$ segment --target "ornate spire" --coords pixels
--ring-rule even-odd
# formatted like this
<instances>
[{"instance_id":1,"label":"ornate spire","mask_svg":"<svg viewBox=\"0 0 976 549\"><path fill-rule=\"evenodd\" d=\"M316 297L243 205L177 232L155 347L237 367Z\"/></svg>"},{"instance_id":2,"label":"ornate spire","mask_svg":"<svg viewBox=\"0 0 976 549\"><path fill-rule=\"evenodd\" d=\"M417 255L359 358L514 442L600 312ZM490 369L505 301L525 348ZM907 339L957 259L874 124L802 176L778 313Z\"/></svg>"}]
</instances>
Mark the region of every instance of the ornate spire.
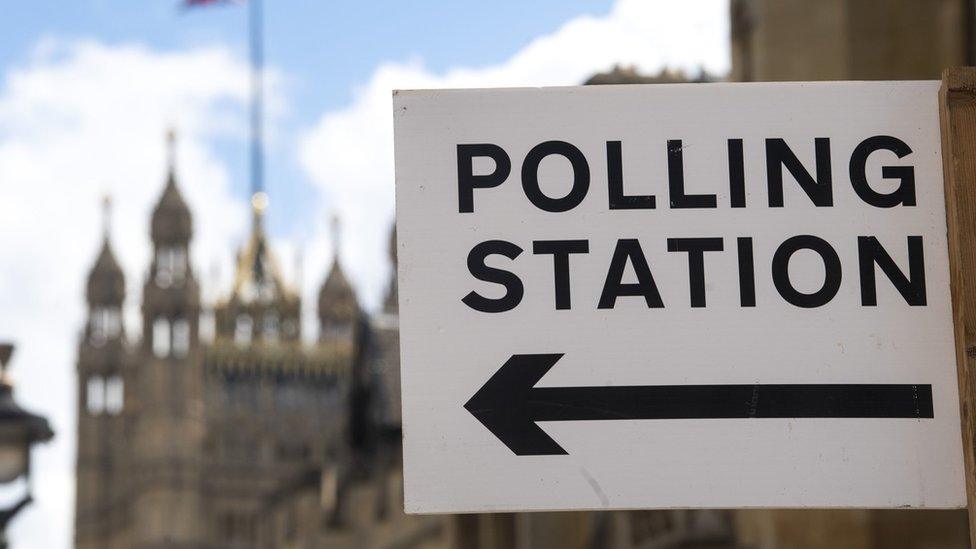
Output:
<instances>
[{"instance_id":1,"label":"ornate spire","mask_svg":"<svg viewBox=\"0 0 976 549\"><path fill-rule=\"evenodd\" d=\"M109 239L110 231L112 200L110 195L106 194L103 198L102 203L102 213L103 235L103 239L107 242Z\"/></svg>"},{"instance_id":2,"label":"ornate spire","mask_svg":"<svg viewBox=\"0 0 976 549\"><path fill-rule=\"evenodd\" d=\"M341 266L339 250L340 246L340 226L338 217L334 215L331 221L334 256L333 263L329 273L319 292L318 305L318 311L321 324L349 323L354 321L359 315L360 310L356 294L346 277Z\"/></svg>"},{"instance_id":3,"label":"ornate spire","mask_svg":"<svg viewBox=\"0 0 976 549\"><path fill-rule=\"evenodd\" d=\"M167 172L167 180L162 194L153 212L151 224L151 237L155 244L187 244L192 235L192 221L189 209L177 186L175 170L176 169L175 134L171 129L167 134L168 161Z\"/></svg>"},{"instance_id":4,"label":"ornate spire","mask_svg":"<svg viewBox=\"0 0 976 549\"><path fill-rule=\"evenodd\" d=\"M338 264L340 255L341 235L341 223L337 214L333 214L330 220L330 229L331 243L334 256L334 262Z\"/></svg>"},{"instance_id":5,"label":"ornate spire","mask_svg":"<svg viewBox=\"0 0 976 549\"><path fill-rule=\"evenodd\" d=\"M111 199L107 195L103 200L103 241L101 249L94 265L89 274L86 291L87 300L90 305L109 306L117 306L122 304L125 296L125 289L124 276L111 248L109 231L110 230Z\"/></svg>"},{"instance_id":6,"label":"ornate spire","mask_svg":"<svg viewBox=\"0 0 976 549\"><path fill-rule=\"evenodd\" d=\"M253 194L251 198L252 214L253 228L256 230L259 226L263 225L263 217L264 213L268 207L270 202L269 197L264 191L258 191Z\"/></svg>"},{"instance_id":7,"label":"ornate spire","mask_svg":"<svg viewBox=\"0 0 976 549\"><path fill-rule=\"evenodd\" d=\"M168 177L173 178L174 176L176 164L176 133L174 129L170 128L166 133L167 161Z\"/></svg>"},{"instance_id":8,"label":"ornate spire","mask_svg":"<svg viewBox=\"0 0 976 549\"><path fill-rule=\"evenodd\" d=\"M269 204L268 194L258 190L251 199L253 221L251 234L248 243L238 256L238 261L232 296L245 303L258 302L269 303L283 297L293 298L283 282L278 265L270 249L269 242L264 230L263 215Z\"/></svg>"}]
</instances>

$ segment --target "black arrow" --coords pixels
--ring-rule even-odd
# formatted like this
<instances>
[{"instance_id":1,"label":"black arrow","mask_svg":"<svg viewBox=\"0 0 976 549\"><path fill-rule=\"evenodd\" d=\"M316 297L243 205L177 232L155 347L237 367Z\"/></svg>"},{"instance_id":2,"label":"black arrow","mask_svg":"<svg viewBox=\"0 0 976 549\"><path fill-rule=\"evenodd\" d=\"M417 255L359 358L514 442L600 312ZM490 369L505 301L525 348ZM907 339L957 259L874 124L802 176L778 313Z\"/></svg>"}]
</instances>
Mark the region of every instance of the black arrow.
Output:
<instances>
[{"instance_id":1,"label":"black arrow","mask_svg":"<svg viewBox=\"0 0 976 549\"><path fill-rule=\"evenodd\" d=\"M559 354L518 354L511 357L463 406L516 455L563 455L568 453L535 423L543 421L757 418L934 418L931 385L893 384L789 384L695 385L563 387L534 387L563 355Z\"/></svg>"}]
</instances>

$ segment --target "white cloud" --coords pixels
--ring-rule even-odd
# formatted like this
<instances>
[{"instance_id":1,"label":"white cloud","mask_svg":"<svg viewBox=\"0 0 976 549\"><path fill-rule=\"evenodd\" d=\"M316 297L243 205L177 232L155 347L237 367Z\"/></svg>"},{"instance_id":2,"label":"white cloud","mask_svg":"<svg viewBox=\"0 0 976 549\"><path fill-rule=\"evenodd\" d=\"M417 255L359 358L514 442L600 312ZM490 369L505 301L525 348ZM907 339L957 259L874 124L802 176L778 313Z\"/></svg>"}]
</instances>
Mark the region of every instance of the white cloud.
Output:
<instances>
[{"instance_id":1,"label":"white cloud","mask_svg":"<svg viewBox=\"0 0 976 549\"><path fill-rule=\"evenodd\" d=\"M337 210L343 221L342 258L367 305L376 307L387 281L386 241L393 216L393 186L392 89L570 85L579 84L594 73L610 69L614 64L631 65L650 74L665 68L682 69L694 75L702 68L713 74L724 74L729 70L728 0L701 0L694 2L675 2L668 0L619 0L607 16L582 16L569 21L554 33L537 38L501 64L478 68L458 67L439 74L426 69L420 60L378 66L368 83L356 92L354 102L344 109L327 113L301 138L299 152L302 165L324 194L323 208ZM321 279L322 271L308 271L307 284ZM308 263L309 268L325 269L328 262Z\"/></svg>"},{"instance_id":2,"label":"white cloud","mask_svg":"<svg viewBox=\"0 0 976 549\"><path fill-rule=\"evenodd\" d=\"M231 256L248 224L244 198L232 196L229 175L212 147L216 140L239 140L244 130L248 67L224 48L206 48L167 54L136 46L110 46L92 41L66 42L43 40L23 65L7 71L0 87L0 247L4 259L0 275L0 339L12 339L19 345L12 365L19 402L53 420L56 440L35 452L35 502L11 525L15 547L69 547L74 526L75 362L77 335L84 318L83 286L100 241L99 194L110 193L114 197L112 240L127 277L127 329L135 336L141 287L148 261L148 218L163 184L165 157L162 137L170 125L180 129L178 160L181 187L195 215L194 265L210 296L229 287ZM728 69L727 0L702 0L693 4L656 0L620 0L608 16L575 18L550 35L539 37L500 65L432 72L420 60L380 65L347 108L325 114L300 140L300 161L322 194L323 210L338 209L344 221L343 262L368 306L377 306L388 279L386 255L388 233L393 213L393 190L391 90L398 88L550 85L574 84L619 62L651 73L665 66L722 73ZM314 317L315 297L332 255L326 214L318 216L312 238L304 244L306 314ZM269 101L273 113L284 111L285 103L272 77ZM297 255L295 243L275 246L283 259ZM293 258L281 262L293 278ZM222 280L214 281L211 272L219 264Z\"/></svg>"},{"instance_id":3,"label":"white cloud","mask_svg":"<svg viewBox=\"0 0 976 549\"><path fill-rule=\"evenodd\" d=\"M210 145L217 138L240 139L247 88L247 65L221 47L166 54L135 46L108 46L94 41L62 42L45 39L23 65L7 72L0 91L0 246L4 257L0 275L0 338L14 340L18 345L12 365L18 402L50 418L56 432L55 440L35 452L35 502L12 523L14 547L70 547L74 512L75 370L77 335L84 318L84 282L101 240L100 195L109 192L114 199L112 237L115 251L126 272L128 333L137 329L139 299L149 257L148 232L150 211L163 187L165 171L164 133L171 126L179 129L178 170L181 187L195 215L194 263L205 284L214 260L230 266L232 250L246 226L247 210L244 200L231 194L228 174Z\"/></svg>"}]
</instances>

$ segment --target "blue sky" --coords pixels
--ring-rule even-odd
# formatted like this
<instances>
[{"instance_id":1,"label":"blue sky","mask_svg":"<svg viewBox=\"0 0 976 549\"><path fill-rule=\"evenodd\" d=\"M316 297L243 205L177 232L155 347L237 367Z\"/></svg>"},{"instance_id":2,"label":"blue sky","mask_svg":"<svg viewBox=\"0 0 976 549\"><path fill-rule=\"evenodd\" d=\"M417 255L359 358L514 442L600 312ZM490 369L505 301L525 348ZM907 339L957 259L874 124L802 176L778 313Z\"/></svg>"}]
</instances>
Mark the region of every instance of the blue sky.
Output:
<instances>
[{"instance_id":1,"label":"blue sky","mask_svg":"<svg viewBox=\"0 0 976 549\"><path fill-rule=\"evenodd\" d=\"M233 273L233 257L248 233L246 5L228 5L181 11L176 0L40 0L7 3L0 29L0 197L0 340L13 340L18 346L12 365L18 402L52 419L56 440L35 452L35 501L11 526L15 548L69 548L72 534L76 393L75 364L78 331L85 321L84 283L102 238L100 206L104 194L112 195L111 241L125 273L129 296L124 307L129 340L139 341L139 292L149 260L148 222L165 174L164 134L171 126L178 130L177 176L196 220L192 260L207 305L227 293ZM391 273L386 251L393 216L392 89L411 88L573 85L618 63L651 73L667 68L723 74L729 69L728 0L600 0L535 0L531 2L424 1L414 2L265 0L270 140L267 149L270 230L283 275L311 304L337 252L367 311L380 303ZM304 337L315 339L314 307L304 307ZM343 229L338 251L328 228L332 216L339 216Z\"/></svg>"},{"instance_id":2,"label":"blue sky","mask_svg":"<svg viewBox=\"0 0 976 549\"><path fill-rule=\"evenodd\" d=\"M267 152L268 186L275 199L274 209L288 209L289 215L271 215L271 231L282 235L300 231L308 212L293 213L314 197L293 157L287 154L289 143L304 121L350 102L355 87L367 81L375 65L392 60L422 59L429 70L439 72L458 65L480 66L501 62L539 35L553 31L566 21L581 14L599 15L609 12L611 0L541 0L530 2L421 1L399 2L264 0L267 63L287 76L288 114L277 122L279 138ZM140 43L159 51L175 51L221 43L242 57L247 57L247 4L238 2L183 10L176 0L129 1L125 0L43 0L6 6L5 20L18 22L6 25L0 56L0 66L19 65L42 37L65 39L95 37L108 44ZM233 176L234 187L246 195L246 149L240 142L216 143Z\"/></svg>"}]
</instances>

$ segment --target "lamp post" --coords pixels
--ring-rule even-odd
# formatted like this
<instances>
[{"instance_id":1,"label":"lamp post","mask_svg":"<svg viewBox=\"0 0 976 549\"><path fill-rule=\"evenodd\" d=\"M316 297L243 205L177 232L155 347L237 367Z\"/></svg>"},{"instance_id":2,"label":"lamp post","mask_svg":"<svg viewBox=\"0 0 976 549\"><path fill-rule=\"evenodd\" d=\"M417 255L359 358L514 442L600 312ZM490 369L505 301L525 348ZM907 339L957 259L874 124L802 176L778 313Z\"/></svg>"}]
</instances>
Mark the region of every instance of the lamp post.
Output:
<instances>
[{"instance_id":1,"label":"lamp post","mask_svg":"<svg viewBox=\"0 0 976 549\"><path fill-rule=\"evenodd\" d=\"M46 418L28 412L15 403L13 397L13 386L7 371L7 366L14 349L11 343L0 343L0 484L7 484L23 476L28 480L27 494L19 501L7 509L0 510L0 549L6 549L8 545L6 533L6 528L11 519L25 506L32 501L29 479L30 471L30 450L32 445L38 442L46 442L54 436Z\"/></svg>"}]
</instances>

